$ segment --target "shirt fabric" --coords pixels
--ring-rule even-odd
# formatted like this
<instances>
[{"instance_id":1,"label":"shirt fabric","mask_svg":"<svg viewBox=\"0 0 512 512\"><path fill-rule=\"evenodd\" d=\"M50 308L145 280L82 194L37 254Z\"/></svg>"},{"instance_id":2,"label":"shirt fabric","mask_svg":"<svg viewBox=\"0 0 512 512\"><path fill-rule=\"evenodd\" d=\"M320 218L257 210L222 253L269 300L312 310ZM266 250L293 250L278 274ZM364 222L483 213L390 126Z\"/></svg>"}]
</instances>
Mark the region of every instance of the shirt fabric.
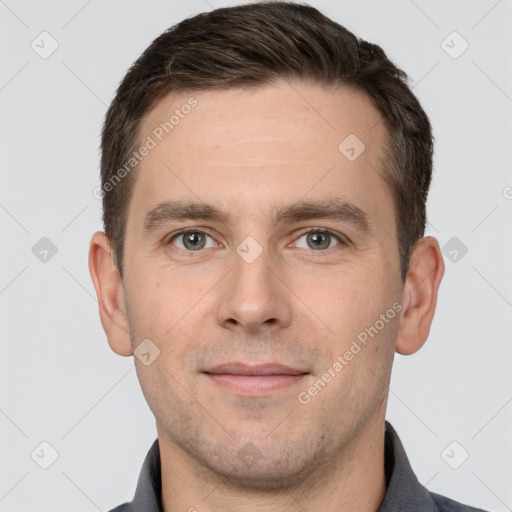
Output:
<instances>
[{"instance_id":1,"label":"shirt fabric","mask_svg":"<svg viewBox=\"0 0 512 512\"><path fill-rule=\"evenodd\" d=\"M465 505L438 494L429 491L419 482L412 469L402 444L396 432L390 423L386 421L385 436L385 469L387 485L387 492L377 512L485 512L485 511ZM144 461L138 481L133 502L122 504L109 512L163 512L161 500L161 470L158 438L151 447Z\"/></svg>"}]
</instances>

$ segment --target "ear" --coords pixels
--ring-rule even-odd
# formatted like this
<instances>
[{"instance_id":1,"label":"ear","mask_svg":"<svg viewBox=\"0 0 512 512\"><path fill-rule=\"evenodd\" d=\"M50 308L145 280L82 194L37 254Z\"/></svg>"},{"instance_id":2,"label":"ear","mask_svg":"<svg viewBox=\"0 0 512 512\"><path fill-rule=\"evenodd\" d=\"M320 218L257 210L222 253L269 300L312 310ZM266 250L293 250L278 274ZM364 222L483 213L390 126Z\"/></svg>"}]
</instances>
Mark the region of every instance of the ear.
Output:
<instances>
[{"instance_id":1,"label":"ear","mask_svg":"<svg viewBox=\"0 0 512 512\"><path fill-rule=\"evenodd\" d=\"M409 355L414 353L422 347L428 336L436 307L438 290L443 276L445 267L438 241L433 237L428 236L418 242L411 256L407 275L402 297L402 303L403 307L398 336L395 347L396 352L403 355Z\"/></svg>"},{"instance_id":2,"label":"ear","mask_svg":"<svg viewBox=\"0 0 512 512\"><path fill-rule=\"evenodd\" d=\"M110 346L115 353L124 356L132 355L133 351L130 340L128 322L123 284L118 270L113 261L111 247L108 238L104 232L98 231L91 238L89 253L89 269L94 285L98 299L100 318Z\"/></svg>"}]
</instances>

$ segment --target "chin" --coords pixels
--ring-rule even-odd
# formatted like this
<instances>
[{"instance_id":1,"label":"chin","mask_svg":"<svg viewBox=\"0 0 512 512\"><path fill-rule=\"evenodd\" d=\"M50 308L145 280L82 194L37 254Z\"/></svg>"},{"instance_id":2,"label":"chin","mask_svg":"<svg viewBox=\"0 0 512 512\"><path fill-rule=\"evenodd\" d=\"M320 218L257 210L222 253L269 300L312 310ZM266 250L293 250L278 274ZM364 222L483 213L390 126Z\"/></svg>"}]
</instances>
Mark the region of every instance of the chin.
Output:
<instances>
[{"instance_id":1,"label":"chin","mask_svg":"<svg viewBox=\"0 0 512 512\"><path fill-rule=\"evenodd\" d=\"M304 483L310 475L314 474L326 459L326 454L317 453L307 454L304 443L299 443L295 446L289 444L285 447L281 446L275 451L269 455L257 449L253 442L248 442L234 454L227 449L210 455L206 458L203 454L196 453L196 458L200 459L203 466L207 467L218 477L225 480L224 484L238 490L269 491L283 490L296 487Z\"/></svg>"},{"instance_id":2,"label":"chin","mask_svg":"<svg viewBox=\"0 0 512 512\"><path fill-rule=\"evenodd\" d=\"M235 489L249 491L249 490L262 492L269 491L283 490L291 488L295 488L303 483L311 472L311 468L302 468L302 470L298 470L290 468L283 468L276 470L276 464L271 464L259 467L246 468L243 464L241 466L237 461L232 470L228 472L224 471L216 473L227 480L227 485Z\"/></svg>"}]
</instances>

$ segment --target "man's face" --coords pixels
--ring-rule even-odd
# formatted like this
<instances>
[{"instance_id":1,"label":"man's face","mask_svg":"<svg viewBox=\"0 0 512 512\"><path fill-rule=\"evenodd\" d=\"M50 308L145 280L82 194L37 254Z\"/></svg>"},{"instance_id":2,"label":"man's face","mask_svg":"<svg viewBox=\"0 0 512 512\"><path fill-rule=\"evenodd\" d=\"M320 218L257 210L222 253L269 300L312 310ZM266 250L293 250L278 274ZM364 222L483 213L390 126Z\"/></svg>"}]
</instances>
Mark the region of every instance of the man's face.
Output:
<instances>
[{"instance_id":1,"label":"man's face","mask_svg":"<svg viewBox=\"0 0 512 512\"><path fill-rule=\"evenodd\" d=\"M147 367L136 359L138 377L149 405L155 416L161 444L178 447L187 457L231 479L272 487L273 482L300 480L339 453L372 421L383 420L389 379L400 316L385 313L403 297L392 194L382 177L384 126L377 111L363 94L346 88L329 91L316 86L289 85L284 81L252 91L230 90L193 94L198 104L159 142L153 131L191 96L170 94L144 119L139 136L142 145L149 135L158 143L140 163L126 223L124 291L133 349L148 338L160 349L160 356ZM283 364L303 375L282 377L227 377L205 373L220 364ZM226 218L174 218L147 214L166 201L209 205L224 213ZM335 216L300 206L304 203L342 205ZM294 205L295 215L276 215ZM365 149L354 143L354 135L365 144ZM193 233L178 235L185 227Z\"/></svg>"}]
</instances>

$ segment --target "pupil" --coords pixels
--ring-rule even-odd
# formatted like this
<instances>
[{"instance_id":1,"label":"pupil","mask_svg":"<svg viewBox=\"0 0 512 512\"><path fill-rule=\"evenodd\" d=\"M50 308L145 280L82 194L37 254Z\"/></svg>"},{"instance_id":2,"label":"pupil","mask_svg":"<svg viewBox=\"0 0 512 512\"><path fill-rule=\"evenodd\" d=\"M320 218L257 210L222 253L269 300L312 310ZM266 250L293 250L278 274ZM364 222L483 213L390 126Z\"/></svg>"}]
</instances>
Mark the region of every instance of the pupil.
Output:
<instances>
[{"instance_id":1,"label":"pupil","mask_svg":"<svg viewBox=\"0 0 512 512\"><path fill-rule=\"evenodd\" d=\"M311 239L315 248L325 246L327 240L326 234L318 233L315 233L311 234Z\"/></svg>"},{"instance_id":2,"label":"pupil","mask_svg":"<svg viewBox=\"0 0 512 512\"><path fill-rule=\"evenodd\" d=\"M189 242L190 242L194 244L197 243L198 239L199 238L197 233L192 233L188 235Z\"/></svg>"},{"instance_id":3,"label":"pupil","mask_svg":"<svg viewBox=\"0 0 512 512\"><path fill-rule=\"evenodd\" d=\"M201 240L201 235L198 233L194 232L192 233L188 233L185 238L186 240L186 245L187 245L192 248L201 248L202 245Z\"/></svg>"},{"instance_id":4,"label":"pupil","mask_svg":"<svg viewBox=\"0 0 512 512\"><path fill-rule=\"evenodd\" d=\"M313 236L316 244L316 242L319 242L321 243L321 236L318 234L314 234Z\"/></svg>"}]
</instances>

